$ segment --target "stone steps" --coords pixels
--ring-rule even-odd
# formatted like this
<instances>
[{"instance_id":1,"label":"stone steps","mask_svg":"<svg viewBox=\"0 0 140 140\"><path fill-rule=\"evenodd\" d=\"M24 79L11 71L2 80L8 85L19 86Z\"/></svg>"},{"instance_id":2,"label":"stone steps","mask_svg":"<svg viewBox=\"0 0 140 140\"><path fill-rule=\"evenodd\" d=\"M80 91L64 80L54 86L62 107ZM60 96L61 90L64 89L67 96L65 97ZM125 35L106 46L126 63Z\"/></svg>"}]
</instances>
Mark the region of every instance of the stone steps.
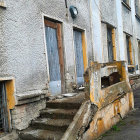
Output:
<instances>
[{"instance_id":1,"label":"stone steps","mask_svg":"<svg viewBox=\"0 0 140 140\"><path fill-rule=\"evenodd\" d=\"M70 109L79 109L79 108L81 105L81 103L77 103L65 102L57 102L53 101L51 102L47 102L46 106L47 108L51 108L58 109L56 108L67 109L67 110Z\"/></svg>"},{"instance_id":2,"label":"stone steps","mask_svg":"<svg viewBox=\"0 0 140 140\"><path fill-rule=\"evenodd\" d=\"M68 127L71 122L71 120L67 119L56 119L44 118L40 118L32 122L32 127L38 129L48 130L53 131L60 131L65 132L65 131Z\"/></svg>"},{"instance_id":3,"label":"stone steps","mask_svg":"<svg viewBox=\"0 0 140 140\"><path fill-rule=\"evenodd\" d=\"M54 100L46 102L46 109L42 110L40 113L40 117L33 121L32 122L30 128L27 129L23 131L19 132L19 136L21 140L60 140L63 135L73 120L73 119L76 114L82 103L85 99L85 94L80 94L74 97Z\"/></svg>"},{"instance_id":4,"label":"stone steps","mask_svg":"<svg viewBox=\"0 0 140 140\"><path fill-rule=\"evenodd\" d=\"M42 110L40 114L40 117L44 118L45 117L55 119L73 119L73 118L75 115L77 111L77 109L73 109L69 110L65 109L55 109L51 108L53 109L49 108L48 109Z\"/></svg>"},{"instance_id":5,"label":"stone steps","mask_svg":"<svg viewBox=\"0 0 140 140\"><path fill-rule=\"evenodd\" d=\"M134 91L134 107L136 108L140 108L140 90L138 89Z\"/></svg>"},{"instance_id":6,"label":"stone steps","mask_svg":"<svg viewBox=\"0 0 140 140\"><path fill-rule=\"evenodd\" d=\"M63 135L63 132L58 131L60 132L58 132L46 130L38 129L28 128L30 129L25 130L22 132L20 132L19 136L21 140L60 140Z\"/></svg>"}]
</instances>

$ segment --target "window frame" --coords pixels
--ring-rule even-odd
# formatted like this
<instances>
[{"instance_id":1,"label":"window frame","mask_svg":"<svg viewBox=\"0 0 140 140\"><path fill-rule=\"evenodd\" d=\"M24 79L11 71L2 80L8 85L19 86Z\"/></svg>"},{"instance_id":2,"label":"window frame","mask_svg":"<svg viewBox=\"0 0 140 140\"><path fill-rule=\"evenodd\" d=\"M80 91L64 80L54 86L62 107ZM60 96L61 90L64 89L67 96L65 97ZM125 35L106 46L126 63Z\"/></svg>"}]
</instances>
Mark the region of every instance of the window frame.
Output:
<instances>
[{"instance_id":1,"label":"window frame","mask_svg":"<svg viewBox=\"0 0 140 140\"><path fill-rule=\"evenodd\" d=\"M138 40L138 70L140 70L140 52L139 54L140 50L140 40Z\"/></svg>"},{"instance_id":2,"label":"window frame","mask_svg":"<svg viewBox=\"0 0 140 140\"><path fill-rule=\"evenodd\" d=\"M108 61L111 62L116 61L117 58L115 57L117 57L116 50L115 35L115 28L109 25L107 25L107 42L108 56ZM108 29L111 30L111 36L112 46L112 50L113 60L110 60L109 57L109 52L108 39Z\"/></svg>"},{"instance_id":3,"label":"window frame","mask_svg":"<svg viewBox=\"0 0 140 140\"><path fill-rule=\"evenodd\" d=\"M132 42L131 42L131 36L128 35L126 35L126 51L127 51L127 63L128 63L128 65L133 65ZM127 41L128 41L128 44L127 44ZM128 57L130 57L128 58ZM127 39L128 39L128 40ZM128 45L128 46L127 46ZM128 54L129 53L129 54ZM130 60L129 60L130 59ZM130 61L130 62L129 62Z\"/></svg>"},{"instance_id":4,"label":"window frame","mask_svg":"<svg viewBox=\"0 0 140 140\"><path fill-rule=\"evenodd\" d=\"M129 10L131 10L131 6L130 8L131 2L130 4L131 0L126 0L126 2L123 0L122 0L122 4Z\"/></svg>"}]
</instances>

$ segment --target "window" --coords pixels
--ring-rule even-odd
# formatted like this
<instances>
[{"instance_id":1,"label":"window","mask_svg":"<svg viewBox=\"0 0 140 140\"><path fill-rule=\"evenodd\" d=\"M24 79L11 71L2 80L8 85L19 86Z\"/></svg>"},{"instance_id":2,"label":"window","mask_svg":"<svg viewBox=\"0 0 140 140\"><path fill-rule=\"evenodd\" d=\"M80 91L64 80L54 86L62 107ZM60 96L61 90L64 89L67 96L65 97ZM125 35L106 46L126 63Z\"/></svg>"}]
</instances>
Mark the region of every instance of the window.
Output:
<instances>
[{"instance_id":1,"label":"window","mask_svg":"<svg viewBox=\"0 0 140 140\"><path fill-rule=\"evenodd\" d=\"M132 51L131 40L130 36L126 35L126 41L127 53L127 57L128 65L132 65L133 64L132 59Z\"/></svg>"},{"instance_id":2,"label":"window","mask_svg":"<svg viewBox=\"0 0 140 140\"><path fill-rule=\"evenodd\" d=\"M140 17L140 0L135 0L135 9L136 15Z\"/></svg>"},{"instance_id":3,"label":"window","mask_svg":"<svg viewBox=\"0 0 140 140\"><path fill-rule=\"evenodd\" d=\"M130 0L123 0L123 1L126 5L130 6Z\"/></svg>"},{"instance_id":4,"label":"window","mask_svg":"<svg viewBox=\"0 0 140 140\"><path fill-rule=\"evenodd\" d=\"M112 27L107 27L107 39L108 53L108 58L109 62L114 62L112 61L116 60L116 52L115 39L115 29L111 28Z\"/></svg>"}]
</instances>

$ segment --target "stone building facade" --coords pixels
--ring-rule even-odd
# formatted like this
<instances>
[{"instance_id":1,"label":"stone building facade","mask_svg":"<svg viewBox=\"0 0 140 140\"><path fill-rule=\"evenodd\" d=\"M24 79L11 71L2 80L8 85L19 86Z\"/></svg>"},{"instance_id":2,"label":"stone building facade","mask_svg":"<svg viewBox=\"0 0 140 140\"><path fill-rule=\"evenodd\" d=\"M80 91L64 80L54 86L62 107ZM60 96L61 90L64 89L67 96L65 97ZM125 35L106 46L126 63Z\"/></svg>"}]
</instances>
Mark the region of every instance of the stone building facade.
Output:
<instances>
[{"instance_id":1,"label":"stone building facade","mask_svg":"<svg viewBox=\"0 0 140 140\"><path fill-rule=\"evenodd\" d=\"M50 86L54 86L61 89L62 88L61 92L66 93L73 92L73 87L78 84L78 77L77 76L78 70L76 62L77 57L75 46L75 37L79 32L81 35L81 44L83 52L83 66L85 71L92 61L97 61L101 63L116 61L127 61L128 65L136 70L136 73L139 73L140 59L139 61L140 39L140 27L139 6L135 5L135 0L121 1L123 0L70 0L72 1L58 0L52 1L48 0L36 1L32 0L28 1L26 0L22 1L10 0L0 0L0 75L0 81L4 81L6 84L8 97L9 117L11 124L10 128L21 130L27 128L32 120L38 117L41 109L45 108L46 102L46 97L51 96ZM62 67L60 64L61 83L55 85L54 83L50 85L51 81L50 74L50 68L48 53L47 35L46 30L51 27L56 28L58 45L61 51L56 53L60 54L58 59L62 59ZM72 18L69 8L72 6L77 9L78 13L77 18ZM128 58L129 56L130 62L128 62ZM12 87L12 92L9 91Z\"/></svg>"},{"instance_id":2,"label":"stone building facade","mask_svg":"<svg viewBox=\"0 0 140 140\"><path fill-rule=\"evenodd\" d=\"M99 57L101 55L102 57L100 61L103 62L107 62L109 61L108 48L107 31L109 28L114 29L115 36L114 37L115 39L114 44L116 48L115 50L116 56L114 59L117 61L123 60L127 61L128 65L128 67L134 67L136 73L139 73L139 66L140 68L139 61L139 41L140 31L139 26L140 28L139 11L139 0L121 0L117 1L113 0L114 1L110 0L103 1L105 0L99 0L101 1L96 1L95 5L93 0L93 8L97 9L98 13L96 12L97 14L100 18L100 25L98 30L102 30L99 33L98 38L103 38L98 40L101 42L99 43L94 45L98 46L96 45L100 44L101 49L98 53ZM93 25L93 30L95 30L94 27L97 29L96 25ZM95 14L94 10L92 10L94 14L93 15ZM93 20L98 21L94 19L93 17ZM127 43L128 40L128 45Z\"/></svg>"}]
</instances>

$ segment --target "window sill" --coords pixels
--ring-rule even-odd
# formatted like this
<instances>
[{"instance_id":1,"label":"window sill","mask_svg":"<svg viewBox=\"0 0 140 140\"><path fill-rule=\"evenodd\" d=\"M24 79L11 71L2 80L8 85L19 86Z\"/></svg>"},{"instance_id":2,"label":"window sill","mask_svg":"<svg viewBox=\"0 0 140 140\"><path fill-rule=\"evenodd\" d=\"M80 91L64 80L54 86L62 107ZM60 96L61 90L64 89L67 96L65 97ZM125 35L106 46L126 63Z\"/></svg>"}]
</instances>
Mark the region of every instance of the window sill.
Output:
<instances>
[{"instance_id":1,"label":"window sill","mask_svg":"<svg viewBox=\"0 0 140 140\"><path fill-rule=\"evenodd\" d=\"M139 16L136 12L136 15L135 15L138 20L140 21L140 14Z\"/></svg>"},{"instance_id":2,"label":"window sill","mask_svg":"<svg viewBox=\"0 0 140 140\"><path fill-rule=\"evenodd\" d=\"M6 2L0 2L0 8L6 8Z\"/></svg>"},{"instance_id":3,"label":"window sill","mask_svg":"<svg viewBox=\"0 0 140 140\"><path fill-rule=\"evenodd\" d=\"M135 71L135 66L133 65L128 65L128 72L130 73L134 73Z\"/></svg>"},{"instance_id":4,"label":"window sill","mask_svg":"<svg viewBox=\"0 0 140 140\"><path fill-rule=\"evenodd\" d=\"M134 67L133 68L136 66L132 65L128 65L129 69L130 68Z\"/></svg>"},{"instance_id":5,"label":"window sill","mask_svg":"<svg viewBox=\"0 0 140 140\"><path fill-rule=\"evenodd\" d=\"M122 1L123 6L124 6L130 11L131 11L131 7L126 3Z\"/></svg>"}]
</instances>

